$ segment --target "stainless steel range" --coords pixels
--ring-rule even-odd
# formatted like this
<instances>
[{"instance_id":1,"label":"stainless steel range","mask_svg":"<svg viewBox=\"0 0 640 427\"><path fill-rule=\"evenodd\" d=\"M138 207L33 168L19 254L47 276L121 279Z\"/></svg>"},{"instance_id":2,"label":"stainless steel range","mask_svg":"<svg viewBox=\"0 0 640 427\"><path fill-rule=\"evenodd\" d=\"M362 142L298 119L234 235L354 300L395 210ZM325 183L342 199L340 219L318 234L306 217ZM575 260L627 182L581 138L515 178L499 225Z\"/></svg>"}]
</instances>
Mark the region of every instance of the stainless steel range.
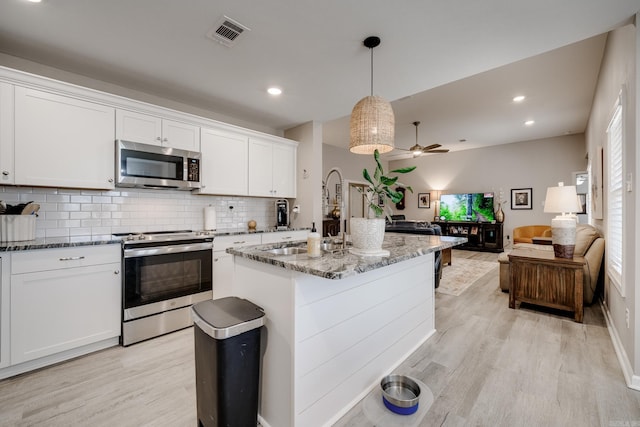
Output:
<instances>
[{"instance_id":1,"label":"stainless steel range","mask_svg":"<svg viewBox=\"0 0 640 427\"><path fill-rule=\"evenodd\" d=\"M123 308L121 344L125 346L164 334L191 326L190 306L197 302L212 298L212 272L213 236L207 232L196 232L188 230L167 232L153 232L132 234L124 233L115 235L122 238L123 268Z\"/></svg>"}]
</instances>

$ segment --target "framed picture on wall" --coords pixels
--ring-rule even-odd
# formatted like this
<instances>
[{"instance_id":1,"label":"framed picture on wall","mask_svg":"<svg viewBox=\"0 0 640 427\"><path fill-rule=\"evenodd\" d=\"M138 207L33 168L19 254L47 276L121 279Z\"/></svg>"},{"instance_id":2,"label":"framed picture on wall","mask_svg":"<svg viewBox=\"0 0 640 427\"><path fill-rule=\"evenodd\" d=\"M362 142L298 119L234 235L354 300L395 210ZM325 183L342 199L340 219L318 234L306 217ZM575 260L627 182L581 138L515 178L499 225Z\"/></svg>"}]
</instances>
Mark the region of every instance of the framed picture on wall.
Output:
<instances>
[{"instance_id":1,"label":"framed picture on wall","mask_svg":"<svg viewBox=\"0 0 640 427\"><path fill-rule=\"evenodd\" d=\"M578 198L580 202L581 207L581 211L579 212L576 213L578 214L586 214L587 196L586 198L587 194L585 193L578 193Z\"/></svg>"},{"instance_id":2,"label":"framed picture on wall","mask_svg":"<svg viewBox=\"0 0 640 427\"><path fill-rule=\"evenodd\" d=\"M520 189L511 189L511 210L521 210L532 209L532 188L522 188Z\"/></svg>"},{"instance_id":3,"label":"framed picture on wall","mask_svg":"<svg viewBox=\"0 0 640 427\"><path fill-rule=\"evenodd\" d=\"M418 193L418 208L430 208L430 193Z\"/></svg>"}]
</instances>

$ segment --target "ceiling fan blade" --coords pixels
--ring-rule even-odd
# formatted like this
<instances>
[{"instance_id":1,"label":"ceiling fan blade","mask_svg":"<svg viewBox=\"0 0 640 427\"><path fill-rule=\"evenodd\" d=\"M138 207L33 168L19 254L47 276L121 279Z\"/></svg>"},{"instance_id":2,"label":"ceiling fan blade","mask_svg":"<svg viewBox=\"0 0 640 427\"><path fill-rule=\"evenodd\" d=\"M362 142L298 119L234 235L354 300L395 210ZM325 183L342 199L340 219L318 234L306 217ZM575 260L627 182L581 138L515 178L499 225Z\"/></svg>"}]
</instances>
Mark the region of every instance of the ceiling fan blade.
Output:
<instances>
[{"instance_id":1,"label":"ceiling fan blade","mask_svg":"<svg viewBox=\"0 0 640 427\"><path fill-rule=\"evenodd\" d=\"M422 151L424 152L428 152L434 149L441 147L441 144L432 144L425 147L423 147Z\"/></svg>"},{"instance_id":2,"label":"ceiling fan blade","mask_svg":"<svg viewBox=\"0 0 640 427\"><path fill-rule=\"evenodd\" d=\"M446 153L450 151L449 149L432 149L434 150L425 151L425 153Z\"/></svg>"}]
</instances>

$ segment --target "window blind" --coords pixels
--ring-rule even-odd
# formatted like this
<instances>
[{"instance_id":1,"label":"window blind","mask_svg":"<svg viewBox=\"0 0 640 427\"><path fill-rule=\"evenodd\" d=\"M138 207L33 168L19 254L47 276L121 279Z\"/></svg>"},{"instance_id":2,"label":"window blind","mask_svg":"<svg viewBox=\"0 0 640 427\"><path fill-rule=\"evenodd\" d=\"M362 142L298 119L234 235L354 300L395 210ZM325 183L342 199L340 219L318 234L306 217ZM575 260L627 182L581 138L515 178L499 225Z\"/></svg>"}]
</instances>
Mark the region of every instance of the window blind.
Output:
<instances>
[{"instance_id":1,"label":"window blind","mask_svg":"<svg viewBox=\"0 0 640 427\"><path fill-rule=\"evenodd\" d=\"M607 248L608 272L610 279L618 288L624 297L624 291L622 277L622 261L623 235L622 231L623 219L623 164L622 160L623 142L623 123L622 104L619 100L607 130L608 177L607 227Z\"/></svg>"}]
</instances>

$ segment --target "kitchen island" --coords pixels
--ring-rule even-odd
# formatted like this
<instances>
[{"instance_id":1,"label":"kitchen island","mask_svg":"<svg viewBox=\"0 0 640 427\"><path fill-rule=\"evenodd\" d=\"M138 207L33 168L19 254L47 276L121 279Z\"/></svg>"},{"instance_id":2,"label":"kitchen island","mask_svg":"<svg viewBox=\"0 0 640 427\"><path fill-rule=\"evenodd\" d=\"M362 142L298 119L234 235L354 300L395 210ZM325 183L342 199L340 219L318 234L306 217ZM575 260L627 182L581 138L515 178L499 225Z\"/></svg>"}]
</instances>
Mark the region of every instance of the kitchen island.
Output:
<instances>
[{"instance_id":1,"label":"kitchen island","mask_svg":"<svg viewBox=\"0 0 640 427\"><path fill-rule=\"evenodd\" d=\"M277 255L267 251L285 246L281 244L226 249L234 256L234 293L263 307L266 314L266 328L262 374L260 421L264 426L322 426L334 423L435 332L434 317L434 252L463 243L467 239L450 237L386 233L383 245L391 254L387 257L362 257L351 254L348 249L332 251L319 258L310 258L305 254Z\"/></svg>"}]
</instances>

